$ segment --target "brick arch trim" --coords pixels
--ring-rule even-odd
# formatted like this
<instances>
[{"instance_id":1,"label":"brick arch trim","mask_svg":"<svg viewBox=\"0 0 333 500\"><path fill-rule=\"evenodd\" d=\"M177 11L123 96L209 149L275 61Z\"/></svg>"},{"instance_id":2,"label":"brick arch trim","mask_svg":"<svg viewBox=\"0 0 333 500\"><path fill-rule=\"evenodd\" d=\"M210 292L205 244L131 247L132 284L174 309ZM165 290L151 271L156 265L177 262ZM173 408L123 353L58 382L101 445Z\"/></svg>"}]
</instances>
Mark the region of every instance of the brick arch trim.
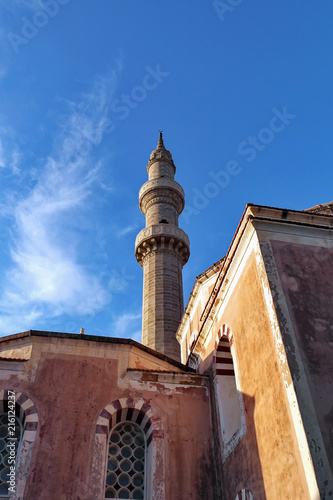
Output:
<instances>
[{"instance_id":1,"label":"brick arch trim","mask_svg":"<svg viewBox=\"0 0 333 500\"><path fill-rule=\"evenodd\" d=\"M253 500L254 497L250 491L246 489L243 489L239 491L235 499L236 500Z\"/></svg>"},{"instance_id":2,"label":"brick arch trim","mask_svg":"<svg viewBox=\"0 0 333 500\"><path fill-rule=\"evenodd\" d=\"M96 427L96 434L100 434L108 436L112 428L117 424L123 421L131 421L136 423L141 426L146 436L148 448L153 440L164 437L164 433L162 426L161 418L156 414L148 403L141 399L123 398L114 401L103 408L97 420Z\"/></svg>"},{"instance_id":3,"label":"brick arch trim","mask_svg":"<svg viewBox=\"0 0 333 500\"><path fill-rule=\"evenodd\" d=\"M221 328L218 331L215 342L215 350L216 350L222 337L226 337L231 345L233 344L233 335L231 330L229 326L225 324L223 324Z\"/></svg>"},{"instance_id":4,"label":"brick arch trim","mask_svg":"<svg viewBox=\"0 0 333 500\"><path fill-rule=\"evenodd\" d=\"M231 353L231 346L233 339L231 330L228 326L224 324L219 330L216 337L215 344L214 358L213 358L215 370L216 375L235 376L233 360Z\"/></svg>"}]
</instances>

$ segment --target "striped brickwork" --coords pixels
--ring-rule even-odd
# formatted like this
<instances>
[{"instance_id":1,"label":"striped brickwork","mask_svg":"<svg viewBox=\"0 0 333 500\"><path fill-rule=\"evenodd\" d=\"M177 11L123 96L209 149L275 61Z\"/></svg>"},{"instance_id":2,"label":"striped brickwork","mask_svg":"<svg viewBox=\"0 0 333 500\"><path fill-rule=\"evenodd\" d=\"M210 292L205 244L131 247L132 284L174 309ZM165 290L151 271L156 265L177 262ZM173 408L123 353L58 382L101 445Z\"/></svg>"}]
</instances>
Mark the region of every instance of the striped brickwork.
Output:
<instances>
[{"instance_id":1,"label":"striped brickwork","mask_svg":"<svg viewBox=\"0 0 333 500\"><path fill-rule=\"evenodd\" d=\"M218 413L220 417L220 421L222 442L222 459L224 463L242 438L246 431L246 426L243 403L239 382L237 384L234 362L231 350L233 343L233 336L230 328L224 324L219 330L215 342L214 360L215 372L215 386L218 405ZM248 499L253 497L241 496L236 498ZM238 494L243 494L243 490ZM236 368L237 373L237 365L235 362Z\"/></svg>"},{"instance_id":2,"label":"striped brickwork","mask_svg":"<svg viewBox=\"0 0 333 500\"><path fill-rule=\"evenodd\" d=\"M231 332L227 325L223 325L219 330L215 343L215 361L216 375L235 376L234 368L233 363L230 346L232 337L231 336Z\"/></svg>"},{"instance_id":3,"label":"striped brickwork","mask_svg":"<svg viewBox=\"0 0 333 500\"><path fill-rule=\"evenodd\" d=\"M150 405L145 402L141 399L131 399L119 399L106 406L101 412L98 418L96 426L96 434L100 434L108 436L114 426L123 421L131 421L137 423L142 429L146 436L148 448L154 439L164 437L161 420L159 416L155 415Z\"/></svg>"},{"instance_id":4,"label":"striped brickwork","mask_svg":"<svg viewBox=\"0 0 333 500\"><path fill-rule=\"evenodd\" d=\"M15 392L16 412L17 416L21 422L24 432L29 432L29 437L31 440L32 434L35 434L37 429L38 423L38 416L36 408L33 402L26 396L20 392L10 391ZM8 390L0 390L0 413L8 411Z\"/></svg>"}]
</instances>

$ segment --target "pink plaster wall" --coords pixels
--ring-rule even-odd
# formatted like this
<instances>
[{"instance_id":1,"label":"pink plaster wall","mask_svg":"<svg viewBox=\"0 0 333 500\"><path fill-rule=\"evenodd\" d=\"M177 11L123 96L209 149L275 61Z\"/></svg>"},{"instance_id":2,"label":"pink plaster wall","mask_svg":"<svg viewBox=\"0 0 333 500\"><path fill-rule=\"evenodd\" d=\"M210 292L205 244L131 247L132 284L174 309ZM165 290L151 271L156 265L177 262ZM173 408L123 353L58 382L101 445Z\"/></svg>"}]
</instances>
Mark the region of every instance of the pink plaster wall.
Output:
<instances>
[{"instance_id":1,"label":"pink plaster wall","mask_svg":"<svg viewBox=\"0 0 333 500\"><path fill-rule=\"evenodd\" d=\"M104 464L93 464L95 431L97 418L103 408L112 401L123 398L143 398L161 418L164 434L164 456L165 496L157 496L158 500L173 500L177 498L184 500L215 499L215 474L209 393L206 379L197 375L191 377L188 373L172 375L180 370L164 361L154 360L154 356L146 354L147 364L163 371L158 373L137 372L139 378L134 389L130 385L126 372L130 358L135 360L135 369L145 370L145 361L139 348L107 344L104 357L84 354L80 351L84 342L63 339L39 338L33 345L32 357L26 366L26 372L14 374L7 380L3 380L9 374L0 371L0 387L12 388L29 396L36 405L39 421L30 469L28 474L24 500L99 500L104 486L90 483L94 468L102 468ZM167 383L164 379L167 370L171 372ZM66 353L53 352L57 349L66 349ZM97 343L91 342L86 345L95 348Z\"/></svg>"}]
</instances>

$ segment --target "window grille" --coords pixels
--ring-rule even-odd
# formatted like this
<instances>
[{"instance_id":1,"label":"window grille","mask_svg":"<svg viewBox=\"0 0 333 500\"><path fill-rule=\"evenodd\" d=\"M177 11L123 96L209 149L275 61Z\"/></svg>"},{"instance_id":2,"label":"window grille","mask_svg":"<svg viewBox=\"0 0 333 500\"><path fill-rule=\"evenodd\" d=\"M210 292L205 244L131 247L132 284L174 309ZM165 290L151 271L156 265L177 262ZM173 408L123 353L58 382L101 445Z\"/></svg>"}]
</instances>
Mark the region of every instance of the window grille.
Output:
<instances>
[{"instance_id":1,"label":"window grille","mask_svg":"<svg viewBox=\"0 0 333 500\"><path fill-rule=\"evenodd\" d=\"M113 429L110 436L108 454L105 498L144 500L145 496L145 478L146 438L140 426L133 422L122 422Z\"/></svg>"}]
</instances>

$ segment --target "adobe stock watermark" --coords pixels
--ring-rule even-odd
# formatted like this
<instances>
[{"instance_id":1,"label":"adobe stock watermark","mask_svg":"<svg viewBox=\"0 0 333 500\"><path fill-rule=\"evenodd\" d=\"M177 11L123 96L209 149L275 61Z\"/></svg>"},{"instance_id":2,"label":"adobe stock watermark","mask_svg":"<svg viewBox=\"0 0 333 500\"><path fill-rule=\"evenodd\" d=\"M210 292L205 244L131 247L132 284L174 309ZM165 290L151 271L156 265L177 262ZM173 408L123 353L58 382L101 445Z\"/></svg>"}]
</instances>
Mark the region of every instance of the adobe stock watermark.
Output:
<instances>
[{"instance_id":1,"label":"adobe stock watermark","mask_svg":"<svg viewBox=\"0 0 333 500\"><path fill-rule=\"evenodd\" d=\"M16 489L16 457L18 446L17 429L17 425L15 413L16 401L16 395L14 391L8 390L8 415L6 445L8 454L7 457L7 463L9 471L8 473L8 491L10 495L15 493Z\"/></svg>"},{"instance_id":2,"label":"adobe stock watermark","mask_svg":"<svg viewBox=\"0 0 333 500\"><path fill-rule=\"evenodd\" d=\"M124 120L146 99L149 92L155 90L171 73L161 70L159 63L153 69L150 65L145 67L146 73L143 78L141 84L133 87L129 93L123 93L118 97L112 100L110 107L112 114L112 118L105 118L99 122L98 126L90 132L84 131L80 131L80 138L79 142L75 147L75 153L72 153L70 160L74 162L78 157L85 157L90 153L92 146L97 146L102 142L104 134L109 134L115 131L116 127L116 120ZM84 102L80 102L76 107L79 112L84 113L88 111L90 105Z\"/></svg>"},{"instance_id":3,"label":"adobe stock watermark","mask_svg":"<svg viewBox=\"0 0 333 500\"><path fill-rule=\"evenodd\" d=\"M12 32L7 33L7 37L15 53L17 54L22 44L25 45L38 34L39 30L47 25L50 19L56 17L59 11L61 6L68 4L72 0L44 0L41 4L41 9L35 12L29 20L26 16L21 18L23 23L22 25L20 34Z\"/></svg>"},{"instance_id":4,"label":"adobe stock watermark","mask_svg":"<svg viewBox=\"0 0 333 500\"><path fill-rule=\"evenodd\" d=\"M201 211L207 207L211 199L216 198L230 183L232 178L240 174L243 169L238 160L231 160L226 163L225 168L217 172L211 171L209 173L210 181L205 184L202 189L192 188L193 195L191 204L186 203L183 213L184 221L189 224L191 215L198 215ZM289 113L286 106L280 111L276 108L272 108L273 115L269 122L268 126L261 128L256 136L248 136L247 139L239 143L237 149L238 155L245 156L246 161L250 163L255 159L258 153L262 151L274 140L275 136L283 131L297 115Z\"/></svg>"},{"instance_id":5,"label":"adobe stock watermark","mask_svg":"<svg viewBox=\"0 0 333 500\"><path fill-rule=\"evenodd\" d=\"M213 2L213 6L218 15L221 22L224 21L225 17L224 17L226 13L230 13L234 11L239 5L243 3L244 0L224 0L226 1L218 0L214 0Z\"/></svg>"}]
</instances>

